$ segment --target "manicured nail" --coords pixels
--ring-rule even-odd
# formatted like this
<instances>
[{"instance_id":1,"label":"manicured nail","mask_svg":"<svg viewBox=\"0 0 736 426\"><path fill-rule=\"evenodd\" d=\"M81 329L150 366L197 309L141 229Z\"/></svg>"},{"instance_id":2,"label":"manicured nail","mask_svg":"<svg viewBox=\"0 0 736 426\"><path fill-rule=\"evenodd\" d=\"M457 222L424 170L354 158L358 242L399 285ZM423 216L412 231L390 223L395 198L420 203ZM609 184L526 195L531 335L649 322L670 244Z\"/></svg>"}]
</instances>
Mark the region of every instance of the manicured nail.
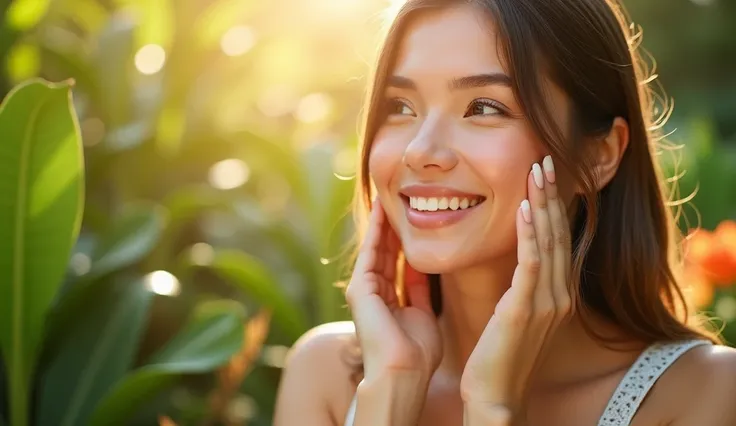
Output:
<instances>
[{"instance_id":1,"label":"manicured nail","mask_svg":"<svg viewBox=\"0 0 736 426\"><path fill-rule=\"evenodd\" d=\"M541 167L538 163L534 163L532 170L533 178L535 183L538 188L543 189L544 187L544 179Z\"/></svg>"},{"instance_id":2,"label":"manicured nail","mask_svg":"<svg viewBox=\"0 0 736 426\"><path fill-rule=\"evenodd\" d=\"M526 199L521 202L521 207L522 215L526 223L531 223L532 220L531 215L531 209L530 202Z\"/></svg>"},{"instance_id":3,"label":"manicured nail","mask_svg":"<svg viewBox=\"0 0 736 426\"><path fill-rule=\"evenodd\" d=\"M551 183L555 183L556 178L553 161L551 156L547 155L543 160L543 168L548 181Z\"/></svg>"}]
</instances>

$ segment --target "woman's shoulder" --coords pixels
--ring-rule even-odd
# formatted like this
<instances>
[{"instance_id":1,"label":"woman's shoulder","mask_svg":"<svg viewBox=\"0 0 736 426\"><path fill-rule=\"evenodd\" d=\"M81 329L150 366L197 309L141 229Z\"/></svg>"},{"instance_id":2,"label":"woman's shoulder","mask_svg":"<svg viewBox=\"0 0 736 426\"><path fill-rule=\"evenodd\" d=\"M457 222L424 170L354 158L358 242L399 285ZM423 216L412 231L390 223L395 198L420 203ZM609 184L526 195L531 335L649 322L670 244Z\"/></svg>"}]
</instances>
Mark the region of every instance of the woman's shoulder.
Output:
<instances>
[{"instance_id":1,"label":"woman's shoulder","mask_svg":"<svg viewBox=\"0 0 736 426\"><path fill-rule=\"evenodd\" d=\"M699 345L685 352L668 370L657 384L658 391L654 393L657 397L654 405L658 407L657 411L669 413L673 418L671 426L715 425L736 425L736 405L733 400L736 393L736 349L720 345Z\"/></svg>"},{"instance_id":2,"label":"woman's shoulder","mask_svg":"<svg viewBox=\"0 0 736 426\"><path fill-rule=\"evenodd\" d=\"M354 323L350 321L338 321L319 325L308 331L297 340L290 350L286 361L287 367L296 370L305 369L312 372L318 372L324 369L333 373L337 371L352 372L356 364L360 361Z\"/></svg>"},{"instance_id":3,"label":"woman's shoulder","mask_svg":"<svg viewBox=\"0 0 736 426\"><path fill-rule=\"evenodd\" d=\"M328 416L331 423L341 425L355 390L355 384L352 378L360 361L353 322L344 321L324 324L314 327L299 338L289 351L282 377L277 405L276 424L288 424L288 422L280 423L278 418L288 411L302 413L301 419L314 424L327 424L318 422L317 416ZM304 412L313 413L305 418Z\"/></svg>"}]
</instances>

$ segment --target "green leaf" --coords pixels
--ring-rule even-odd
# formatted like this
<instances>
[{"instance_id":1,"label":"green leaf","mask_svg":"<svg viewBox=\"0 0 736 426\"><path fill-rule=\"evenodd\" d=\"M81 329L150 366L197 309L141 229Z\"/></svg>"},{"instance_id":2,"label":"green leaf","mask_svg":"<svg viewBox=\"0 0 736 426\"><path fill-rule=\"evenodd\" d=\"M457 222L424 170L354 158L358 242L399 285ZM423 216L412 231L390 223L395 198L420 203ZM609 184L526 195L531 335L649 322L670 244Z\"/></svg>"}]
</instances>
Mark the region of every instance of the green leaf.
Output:
<instances>
[{"instance_id":1,"label":"green leaf","mask_svg":"<svg viewBox=\"0 0 736 426\"><path fill-rule=\"evenodd\" d=\"M277 173L288 182L294 196L299 203L306 208L310 206L312 201L309 197L308 187L304 177L303 163L293 149L287 148L288 144L280 143L274 140L252 132L245 131L237 134L236 138L243 141L246 147L248 156L260 157L268 166L272 172Z\"/></svg>"},{"instance_id":2,"label":"green leaf","mask_svg":"<svg viewBox=\"0 0 736 426\"><path fill-rule=\"evenodd\" d=\"M140 203L129 207L121 219L114 224L112 229L103 239L100 244L93 252L91 269L86 280L92 280L135 263L142 259L152 250L159 240L167 222L167 212L159 206Z\"/></svg>"},{"instance_id":3,"label":"green leaf","mask_svg":"<svg viewBox=\"0 0 736 426\"><path fill-rule=\"evenodd\" d=\"M281 327L283 331L295 340L307 330L309 324L306 317L297 304L291 301L277 281L262 264L261 262L245 253L231 250L225 250L216 253L212 262L209 266L215 273L235 286L263 306L273 309L273 321Z\"/></svg>"},{"instance_id":4,"label":"green leaf","mask_svg":"<svg viewBox=\"0 0 736 426\"><path fill-rule=\"evenodd\" d=\"M214 315L207 315L202 318L194 318L178 335L153 357L149 365L143 367L129 375L112 390L97 407L90 420L89 426L107 426L124 425L142 404L173 383L184 374L209 372L226 363L242 347L244 331L242 314L237 311L230 311Z\"/></svg>"},{"instance_id":5,"label":"green leaf","mask_svg":"<svg viewBox=\"0 0 736 426\"><path fill-rule=\"evenodd\" d=\"M165 198L162 203L167 209L170 215L170 222L178 227L197 217L203 212L215 210L224 210L229 209L232 202L231 198L223 191L219 191L208 185L189 185L179 188Z\"/></svg>"},{"instance_id":6,"label":"green leaf","mask_svg":"<svg viewBox=\"0 0 736 426\"><path fill-rule=\"evenodd\" d=\"M83 201L83 168L82 149L78 121L71 102L71 87L69 83L53 84L40 80L33 80L14 88L0 107L0 232L0 325L0 344L8 373L10 423L15 426L26 426L28 419L28 396L30 389L29 381L39 355L46 314L61 284L74 242L78 236L81 222Z\"/></svg>"},{"instance_id":7,"label":"green leaf","mask_svg":"<svg viewBox=\"0 0 736 426\"><path fill-rule=\"evenodd\" d=\"M139 203L129 206L120 219L115 222L93 251L91 270L77 282L72 285L59 301L52 313L52 318L49 322L47 349L52 352L56 351L56 347L64 339L79 311L96 299L99 295L104 294L107 283L99 279L110 273L134 264L149 254L158 241L166 223L166 213L160 206Z\"/></svg>"},{"instance_id":8,"label":"green leaf","mask_svg":"<svg viewBox=\"0 0 736 426\"><path fill-rule=\"evenodd\" d=\"M89 416L102 398L128 371L133 365L149 310L152 294L140 280L121 280L108 288L106 292L79 315L69 335L63 342L44 373L42 379L38 409L38 425L54 424L64 426L86 424Z\"/></svg>"}]
</instances>

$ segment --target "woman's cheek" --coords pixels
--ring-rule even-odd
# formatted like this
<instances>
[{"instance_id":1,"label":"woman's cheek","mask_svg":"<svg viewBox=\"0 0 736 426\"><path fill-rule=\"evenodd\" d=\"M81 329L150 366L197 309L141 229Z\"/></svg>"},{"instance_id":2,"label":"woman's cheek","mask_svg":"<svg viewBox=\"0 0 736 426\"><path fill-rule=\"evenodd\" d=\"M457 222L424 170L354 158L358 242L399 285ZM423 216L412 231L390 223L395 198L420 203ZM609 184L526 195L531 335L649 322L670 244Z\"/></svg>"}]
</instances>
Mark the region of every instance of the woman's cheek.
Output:
<instances>
[{"instance_id":1,"label":"woman's cheek","mask_svg":"<svg viewBox=\"0 0 736 426\"><path fill-rule=\"evenodd\" d=\"M379 134L373 142L369 156L369 170L372 178L378 190L382 192L387 191L393 177L400 169L404 152L403 145L399 140L393 140L390 136Z\"/></svg>"},{"instance_id":2,"label":"woman's cheek","mask_svg":"<svg viewBox=\"0 0 736 426\"><path fill-rule=\"evenodd\" d=\"M520 202L526 195L526 178L531 169L531 165L542 158L542 149L521 132L508 130L510 131L500 131L487 139L486 143L469 146L463 154L465 160L480 178L488 187L493 195L494 201L506 203L513 201L518 197Z\"/></svg>"}]
</instances>

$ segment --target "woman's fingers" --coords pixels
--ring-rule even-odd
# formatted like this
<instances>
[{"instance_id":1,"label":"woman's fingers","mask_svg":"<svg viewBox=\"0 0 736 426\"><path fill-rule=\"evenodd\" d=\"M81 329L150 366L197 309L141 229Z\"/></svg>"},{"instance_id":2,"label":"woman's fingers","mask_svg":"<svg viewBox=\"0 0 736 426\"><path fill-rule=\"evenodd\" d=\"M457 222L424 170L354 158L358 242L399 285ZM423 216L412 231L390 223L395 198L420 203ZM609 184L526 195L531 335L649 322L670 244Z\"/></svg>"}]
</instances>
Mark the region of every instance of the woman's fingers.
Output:
<instances>
[{"instance_id":1,"label":"woman's fingers","mask_svg":"<svg viewBox=\"0 0 736 426\"><path fill-rule=\"evenodd\" d=\"M377 198L373 203L366 234L360 245L354 271L362 273L374 270L375 266L377 251L381 241L382 224L385 219L383 210Z\"/></svg>"},{"instance_id":2,"label":"woman's fingers","mask_svg":"<svg viewBox=\"0 0 736 426\"><path fill-rule=\"evenodd\" d=\"M554 245L552 260L553 267L552 278L552 290L558 311L561 316L565 316L570 311L571 299L569 292L569 262L571 248L569 223L561 208L563 202L559 199L554 164L551 156L546 156L543 161L543 166L546 183L545 190L548 203L548 210Z\"/></svg>"},{"instance_id":3,"label":"woman's fingers","mask_svg":"<svg viewBox=\"0 0 736 426\"><path fill-rule=\"evenodd\" d=\"M346 291L346 298L356 327L356 331L360 338L371 344L378 344L372 340L380 339L381 332L391 326L391 317L389 307L386 299L391 297L386 292L386 285L378 266L383 237L383 228L385 221L385 214L379 201L375 200L372 207L367 233L360 247L352 277Z\"/></svg>"},{"instance_id":4,"label":"woman's fingers","mask_svg":"<svg viewBox=\"0 0 736 426\"><path fill-rule=\"evenodd\" d=\"M380 259L381 255L382 236L385 219L385 214L381 205L378 199L374 200L369 220L368 228L364 239L358 251L358 255L351 280L346 291L346 299L351 308L354 301L371 294L380 294L376 277L381 276L382 272L379 267L382 262Z\"/></svg>"},{"instance_id":5,"label":"woman's fingers","mask_svg":"<svg viewBox=\"0 0 736 426\"><path fill-rule=\"evenodd\" d=\"M532 221L535 231L536 242L540 259L538 279L534 289L533 306L536 314L547 316L554 313L554 296L552 290L553 256L555 248L550 221L549 206L545 189L545 178L542 168L538 163L534 163L529 178L527 179L529 199L531 210Z\"/></svg>"},{"instance_id":6,"label":"woman's fingers","mask_svg":"<svg viewBox=\"0 0 736 426\"><path fill-rule=\"evenodd\" d=\"M534 292L539 276L541 268L541 260L536 240L536 235L533 223L530 201L525 199L521 204L516 215L517 236L518 240L517 247L518 264L512 279L511 287L499 302L496 311L500 316L499 320L508 320L512 327L525 326L532 313L532 303L534 296Z\"/></svg>"}]
</instances>

